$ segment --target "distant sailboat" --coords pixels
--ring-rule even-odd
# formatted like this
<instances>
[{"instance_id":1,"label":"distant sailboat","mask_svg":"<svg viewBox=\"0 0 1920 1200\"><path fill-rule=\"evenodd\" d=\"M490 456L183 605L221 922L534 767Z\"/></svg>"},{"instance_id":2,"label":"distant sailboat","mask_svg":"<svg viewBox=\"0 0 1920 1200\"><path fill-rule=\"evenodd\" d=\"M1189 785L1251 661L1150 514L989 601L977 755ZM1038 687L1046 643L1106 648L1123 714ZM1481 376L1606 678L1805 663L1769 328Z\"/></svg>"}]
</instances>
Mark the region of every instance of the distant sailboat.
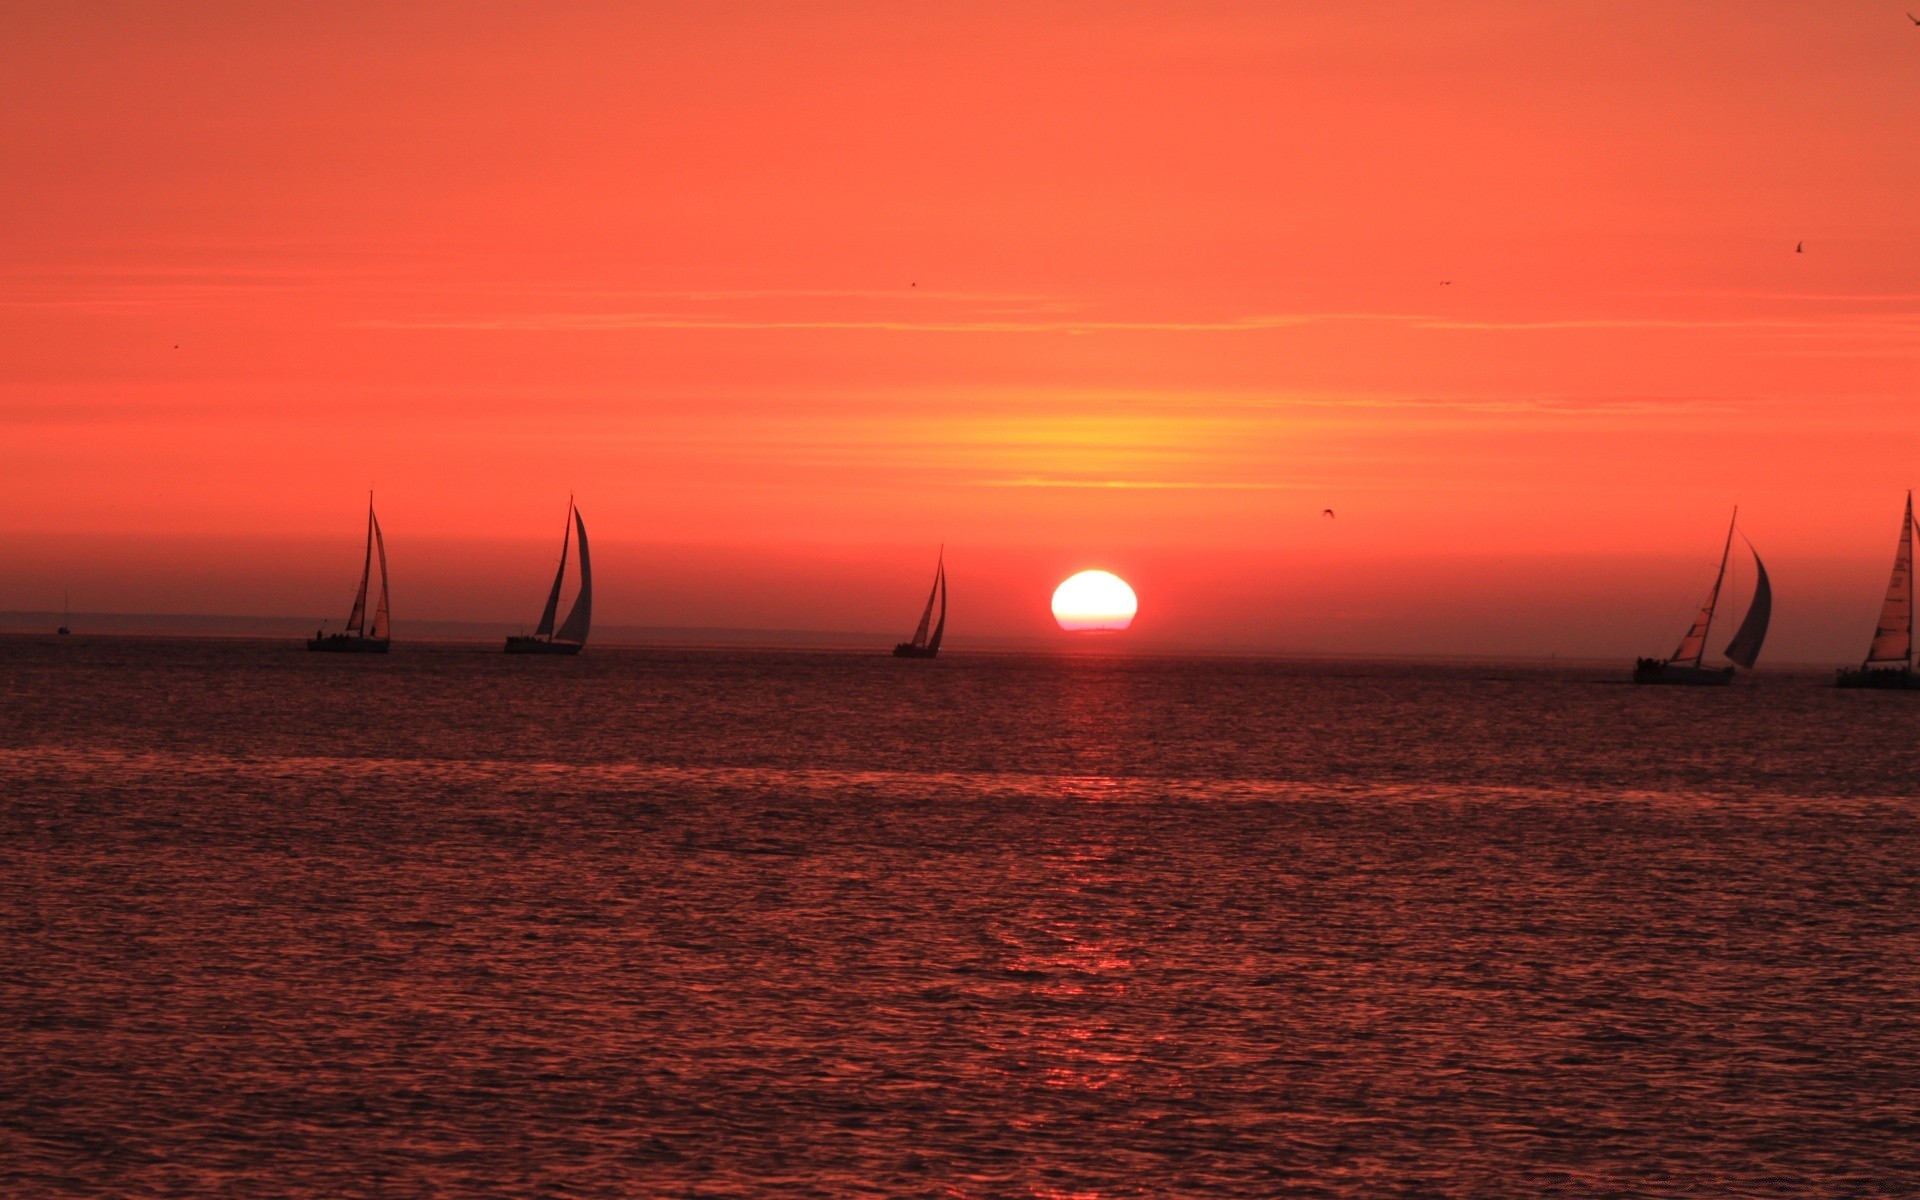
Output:
<instances>
[{"instance_id":1,"label":"distant sailboat","mask_svg":"<svg viewBox=\"0 0 1920 1200\"><path fill-rule=\"evenodd\" d=\"M1868 688L1902 690L1920 690L1920 677L1915 676L1913 638L1915 603L1913 580L1913 545L1915 525L1911 493L1909 491L1893 568L1879 620L1865 660L1859 669L1842 669L1837 673L1836 686L1844 688Z\"/></svg>"},{"instance_id":2,"label":"distant sailboat","mask_svg":"<svg viewBox=\"0 0 1920 1200\"><path fill-rule=\"evenodd\" d=\"M62 624L55 630L58 636L71 636L70 619L70 598L67 593L63 593L63 617Z\"/></svg>"},{"instance_id":3,"label":"distant sailboat","mask_svg":"<svg viewBox=\"0 0 1920 1200\"><path fill-rule=\"evenodd\" d=\"M933 585L925 608L912 640L895 645L893 656L903 658L934 658L938 654L943 636L947 612L946 581L944 571L944 548L937 562ZM932 622L936 598L939 605L938 623Z\"/></svg>"},{"instance_id":4,"label":"distant sailboat","mask_svg":"<svg viewBox=\"0 0 1920 1200\"><path fill-rule=\"evenodd\" d=\"M1736 668L1704 666L1705 649L1726 574L1737 517L1737 507L1730 525L1716 579L1701 609L1673 655L1666 659L1644 658L1637 660L1632 679L1638 684L1729 685ZM1764 642L1771 618L1771 591L1766 569L1750 541L1746 542L1757 570L1754 594L1746 616L1722 654L1740 667L1752 670Z\"/></svg>"},{"instance_id":5,"label":"distant sailboat","mask_svg":"<svg viewBox=\"0 0 1920 1200\"><path fill-rule=\"evenodd\" d=\"M387 565L382 534L374 510L370 491L366 550L363 573L345 631L329 635L317 634L307 642L309 651L352 653L388 653L390 643L390 616ZM377 555L381 575L377 606L369 619L367 608L371 571Z\"/></svg>"},{"instance_id":6,"label":"distant sailboat","mask_svg":"<svg viewBox=\"0 0 1920 1200\"><path fill-rule=\"evenodd\" d=\"M584 522L570 497L568 519L563 526L563 542L558 569L536 632L530 636L511 636L506 639L505 652L511 654L577 655L586 641L591 617L592 589L589 549ZM570 611L556 633L555 622L566 571L570 533L577 535L580 579L579 591Z\"/></svg>"}]
</instances>

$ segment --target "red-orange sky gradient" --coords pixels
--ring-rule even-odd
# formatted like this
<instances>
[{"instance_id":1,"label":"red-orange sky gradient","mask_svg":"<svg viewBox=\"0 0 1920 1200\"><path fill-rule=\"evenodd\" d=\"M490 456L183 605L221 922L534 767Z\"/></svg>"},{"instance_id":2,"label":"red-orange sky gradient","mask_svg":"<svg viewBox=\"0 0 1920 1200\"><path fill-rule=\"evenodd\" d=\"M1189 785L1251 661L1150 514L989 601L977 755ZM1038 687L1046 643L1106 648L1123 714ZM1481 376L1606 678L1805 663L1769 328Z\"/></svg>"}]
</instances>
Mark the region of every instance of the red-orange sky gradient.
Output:
<instances>
[{"instance_id":1,"label":"red-orange sky gradient","mask_svg":"<svg viewBox=\"0 0 1920 1200\"><path fill-rule=\"evenodd\" d=\"M960 4L665 4L9 5L0 42L0 609L193 612L344 616L358 567L365 489L376 487L393 566L395 618L531 622L544 592L570 491L594 532L601 623L906 631L944 541L953 587L951 640L1054 634L1047 597L1074 569L1111 568L1140 591L1139 641L1255 650L1664 655L1698 605L1734 503L1775 577L1775 659L1857 660L1876 616L1905 489L1920 479L1920 38L1896 2Z\"/></svg>"}]
</instances>

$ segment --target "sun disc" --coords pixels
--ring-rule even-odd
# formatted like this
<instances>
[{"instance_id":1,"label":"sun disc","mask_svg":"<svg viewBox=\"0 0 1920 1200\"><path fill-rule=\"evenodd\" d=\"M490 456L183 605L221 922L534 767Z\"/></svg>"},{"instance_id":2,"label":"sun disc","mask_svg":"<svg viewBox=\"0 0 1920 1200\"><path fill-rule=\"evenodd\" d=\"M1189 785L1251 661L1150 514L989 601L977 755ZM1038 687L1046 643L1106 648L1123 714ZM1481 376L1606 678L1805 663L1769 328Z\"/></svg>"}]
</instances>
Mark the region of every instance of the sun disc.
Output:
<instances>
[{"instance_id":1,"label":"sun disc","mask_svg":"<svg viewBox=\"0 0 1920 1200\"><path fill-rule=\"evenodd\" d=\"M1063 631L1123 631L1130 626L1138 610L1137 598L1131 587L1118 576L1104 570L1088 570L1077 573L1060 584L1052 596L1052 613Z\"/></svg>"}]
</instances>

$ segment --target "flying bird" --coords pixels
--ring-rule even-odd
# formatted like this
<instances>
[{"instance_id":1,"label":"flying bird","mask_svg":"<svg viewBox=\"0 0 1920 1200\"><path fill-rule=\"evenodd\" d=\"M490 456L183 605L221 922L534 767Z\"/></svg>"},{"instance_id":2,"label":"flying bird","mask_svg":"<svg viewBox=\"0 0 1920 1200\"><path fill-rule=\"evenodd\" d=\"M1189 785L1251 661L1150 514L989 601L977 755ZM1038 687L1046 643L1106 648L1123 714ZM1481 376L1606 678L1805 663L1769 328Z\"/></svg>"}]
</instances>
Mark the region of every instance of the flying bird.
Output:
<instances>
[{"instance_id":1,"label":"flying bird","mask_svg":"<svg viewBox=\"0 0 1920 1200\"><path fill-rule=\"evenodd\" d=\"M1797 242L1796 244L1795 253L1804 253L1804 242Z\"/></svg>"},{"instance_id":2,"label":"flying bird","mask_svg":"<svg viewBox=\"0 0 1920 1200\"><path fill-rule=\"evenodd\" d=\"M1323 510L1323 515L1328 518L1334 518L1335 516L1334 510L1328 508Z\"/></svg>"}]
</instances>

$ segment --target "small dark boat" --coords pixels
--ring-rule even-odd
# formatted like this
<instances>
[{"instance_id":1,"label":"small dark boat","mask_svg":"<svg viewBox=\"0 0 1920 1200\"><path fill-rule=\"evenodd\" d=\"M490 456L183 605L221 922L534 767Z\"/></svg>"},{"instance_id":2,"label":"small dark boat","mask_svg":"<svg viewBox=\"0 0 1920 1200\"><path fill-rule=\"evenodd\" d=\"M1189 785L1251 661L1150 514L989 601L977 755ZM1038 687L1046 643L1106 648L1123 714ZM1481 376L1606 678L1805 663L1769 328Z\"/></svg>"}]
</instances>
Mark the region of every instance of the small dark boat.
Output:
<instances>
[{"instance_id":1,"label":"small dark boat","mask_svg":"<svg viewBox=\"0 0 1920 1200\"><path fill-rule=\"evenodd\" d=\"M931 659L937 657L943 636L947 612L946 580L944 573L944 548L942 547L933 584L923 615L911 640L895 645L893 656L900 658ZM938 624L932 622L936 598L939 606Z\"/></svg>"},{"instance_id":2,"label":"small dark boat","mask_svg":"<svg viewBox=\"0 0 1920 1200\"><path fill-rule=\"evenodd\" d=\"M505 652L511 654L577 655L585 643L591 618L592 585L588 542L583 520L570 497L567 521L563 525L563 543L559 566L539 623L533 635L510 636L506 639ZM570 535L577 531L580 587L572 607L556 633L555 623L566 570Z\"/></svg>"},{"instance_id":3,"label":"small dark boat","mask_svg":"<svg viewBox=\"0 0 1920 1200\"><path fill-rule=\"evenodd\" d=\"M387 568L383 537L375 515L370 492L366 552L362 576L345 632L330 634L318 633L307 642L308 651L342 653L388 653L390 642L389 597ZM382 572L377 606L369 618L367 608L371 570L376 557Z\"/></svg>"},{"instance_id":4,"label":"small dark boat","mask_svg":"<svg viewBox=\"0 0 1920 1200\"><path fill-rule=\"evenodd\" d=\"M1909 491L1893 569L1880 617L1865 660L1858 669L1842 668L1837 673L1835 686L1848 689L1920 690L1920 676L1916 676L1913 650L1914 604L1913 571L1913 538L1915 527L1911 493Z\"/></svg>"},{"instance_id":5,"label":"small dark boat","mask_svg":"<svg viewBox=\"0 0 1920 1200\"><path fill-rule=\"evenodd\" d=\"M70 599L67 594L63 593L63 618L62 623L56 630L57 636L70 636L72 632L70 626Z\"/></svg>"},{"instance_id":6,"label":"small dark boat","mask_svg":"<svg viewBox=\"0 0 1920 1200\"><path fill-rule=\"evenodd\" d=\"M1673 655L1667 659L1643 658L1637 659L1632 678L1635 684L1722 686L1730 684L1735 674L1735 666L1711 667L1704 665L1705 649L1726 574L1737 515L1736 507L1716 578L1701 609ZM1730 662L1750 670L1756 662L1770 623L1771 607L1770 581L1757 551L1748 540L1748 548L1753 557L1756 576L1753 596L1746 616L1723 653Z\"/></svg>"}]
</instances>

